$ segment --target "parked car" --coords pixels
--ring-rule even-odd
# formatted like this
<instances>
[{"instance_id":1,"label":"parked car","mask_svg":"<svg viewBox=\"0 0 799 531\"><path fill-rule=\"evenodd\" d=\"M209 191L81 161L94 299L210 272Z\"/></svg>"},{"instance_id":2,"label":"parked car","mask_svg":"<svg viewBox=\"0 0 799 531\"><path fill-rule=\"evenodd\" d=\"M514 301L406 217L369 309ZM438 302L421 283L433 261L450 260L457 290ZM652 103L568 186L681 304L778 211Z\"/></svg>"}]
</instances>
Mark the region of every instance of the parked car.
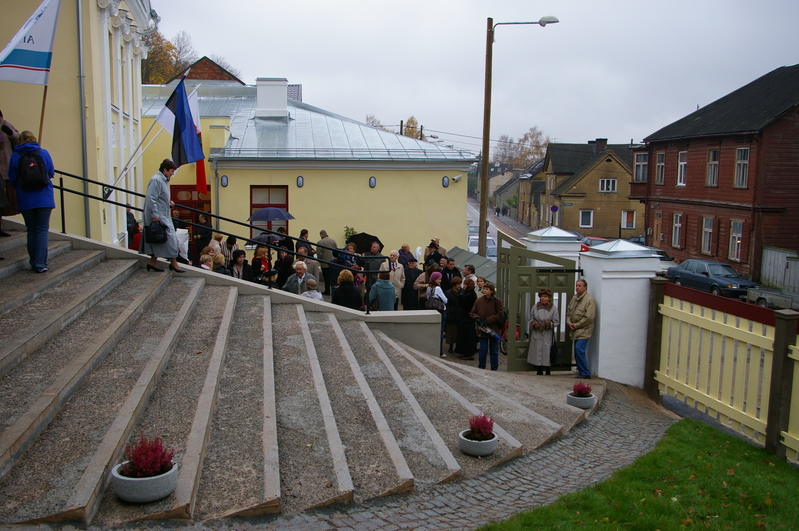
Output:
<instances>
[{"instance_id":1,"label":"parked car","mask_svg":"<svg viewBox=\"0 0 799 531\"><path fill-rule=\"evenodd\" d=\"M609 241L608 239L599 237L593 237L587 236L589 237L584 237L581 241L581 247L580 252L584 252L588 251L590 247L599 244Z\"/></svg>"},{"instance_id":2,"label":"parked car","mask_svg":"<svg viewBox=\"0 0 799 531\"><path fill-rule=\"evenodd\" d=\"M628 241L642 245L645 245L645 236L641 235L637 236L634 236L627 238L627 242Z\"/></svg>"},{"instance_id":3,"label":"parked car","mask_svg":"<svg viewBox=\"0 0 799 531\"><path fill-rule=\"evenodd\" d=\"M468 248L469 252L476 253L478 252L479 240L479 236L470 236L469 241ZM486 248L492 247L496 247L496 243L493 237L486 235Z\"/></svg>"},{"instance_id":4,"label":"parked car","mask_svg":"<svg viewBox=\"0 0 799 531\"><path fill-rule=\"evenodd\" d=\"M497 261L497 253L498 251L496 246L488 247L487 245L486 252L486 258L495 262Z\"/></svg>"},{"instance_id":5,"label":"parked car","mask_svg":"<svg viewBox=\"0 0 799 531\"><path fill-rule=\"evenodd\" d=\"M747 291L747 301L759 305L757 306L779 309L788 309L799 310L799 293L779 289L757 288L749 288Z\"/></svg>"},{"instance_id":6,"label":"parked car","mask_svg":"<svg viewBox=\"0 0 799 531\"><path fill-rule=\"evenodd\" d=\"M476 225L469 225L468 228L468 236L470 237L479 235L479 227Z\"/></svg>"},{"instance_id":7,"label":"parked car","mask_svg":"<svg viewBox=\"0 0 799 531\"><path fill-rule=\"evenodd\" d=\"M660 275L662 276L666 274L669 268L674 267L678 265L665 251L659 248L653 247L649 247L647 248L656 253L660 259L661 271Z\"/></svg>"},{"instance_id":8,"label":"parked car","mask_svg":"<svg viewBox=\"0 0 799 531\"><path fill-rule=\"evenodd\" d=\"M744 279L728 264L714 261L694 259L687 259L678 266L669 268L666 274L666 278L676 284L707 291L713 294L739 298L745 296L748 288L759 287L757 283Z\"/></svg>"}]
</instances>

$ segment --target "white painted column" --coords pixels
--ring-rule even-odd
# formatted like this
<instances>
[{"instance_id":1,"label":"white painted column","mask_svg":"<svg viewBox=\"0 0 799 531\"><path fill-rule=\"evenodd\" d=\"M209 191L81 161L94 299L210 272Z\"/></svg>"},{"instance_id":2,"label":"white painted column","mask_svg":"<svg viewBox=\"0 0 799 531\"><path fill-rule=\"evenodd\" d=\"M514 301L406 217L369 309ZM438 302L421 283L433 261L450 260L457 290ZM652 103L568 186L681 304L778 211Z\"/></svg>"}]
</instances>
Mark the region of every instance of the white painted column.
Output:
<instances>
[{"instance_id":1,"label":"white painted column","mask_svg":"<svg viewBox=\"0 0 799 531\"><path fill-rule=\"evenodd\" d=\"M588 293L593 296L597 304L597 315L592 337L589 341L587 355L591 374L617 382L643 388L648 319L649 281L660 269L660 261L654 253L645 247L622 240L616 240L592 247L589 252L582 253L582 265L585 279L588 283Z\"/></svg>"}]
</instances>

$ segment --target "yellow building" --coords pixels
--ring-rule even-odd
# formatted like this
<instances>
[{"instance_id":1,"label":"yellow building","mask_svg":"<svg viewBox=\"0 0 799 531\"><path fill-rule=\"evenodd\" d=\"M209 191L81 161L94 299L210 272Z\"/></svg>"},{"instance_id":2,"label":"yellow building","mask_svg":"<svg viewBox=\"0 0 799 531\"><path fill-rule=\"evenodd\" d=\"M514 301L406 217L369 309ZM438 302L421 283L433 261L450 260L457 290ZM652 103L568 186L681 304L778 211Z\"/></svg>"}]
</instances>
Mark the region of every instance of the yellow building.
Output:
<instances>
[{"instance_id":1,"label":"yellow building","mask_svg":"<svg viewBox=\"0 0 799 531\"><path fill-rule=\"evenodd\" d=\"M631 152L628 145L608 145L606 139L598 139L587 144L550 143L545 157L546 191L541 200L541 226L555 226L567 230L577 231L587 236L614 238L626 238L643 233L643 207L639 202L629 199L632 178L631 161Z\"/></svg>"},{"instance_id":2,"label":"yellow building","mask_svg":"<svg viewBox=\"0 0 799 531\"><path fill-rule=\"evenodd\" d=\"M466 178L474 154L391 133L290 98L286 78L259 78L255 86L243 86L234 81L185 80L188 94L199 84L198 95L209 188L209 196L196 192L194 165L183 166L171 180L173 201L244 223L257 209L272 206L288 209L295 220L257 224L272 230L284 225L292 236L298 236L301 229L309 229L311 241L317 241L320 230L324 230L343 247L345 226L377 236L389 250L408 242L412 249L425 245L436 236L446 248L466 246ZM143 124L148 128L174 89L174 82L167 86L143 86ZM170 157L172 137L163 131L143 155L145 174L155 173L162 159ZM258 236L258 232L223 221L218 224L218 231L245 237ZM192 214L185 210L180 216L194 222Z\"/></svg>"},{"instance_id":3,"label":"yellow building","mask_svg":"<svg viewBox=\"0 0 799 531\"><path fill-rule=\"evenodd\" d=\"M141 137L141 102L140 62L147 52L141 43L142 31L155 31L157 15L150 9L150 0L81 0L77 2L63 1L59 12L47 94L43 129L39 132L44 86L0 81L0 106L6 119L20 130L32 130L40 139L41 146L50 152L57 170L108 184L115 184L129 190L142 190L141 164L133 164L132 169L119 179L120 172L130 158ZM83 197L67 193L65 197L66 230L71 233L126 246L126 226L125 208L89 200L87 210ZM38 1L28 2L4 2L0 19L0 41L6 45L39 5ZM87 185L73 178L65 177L65 187L98 196L102 194L101 185ZM50 227L60 229L61 206L58 196ZM128 194L113 193L109 198L120 203L135 202Z\"/></svg>"}]
</instances>

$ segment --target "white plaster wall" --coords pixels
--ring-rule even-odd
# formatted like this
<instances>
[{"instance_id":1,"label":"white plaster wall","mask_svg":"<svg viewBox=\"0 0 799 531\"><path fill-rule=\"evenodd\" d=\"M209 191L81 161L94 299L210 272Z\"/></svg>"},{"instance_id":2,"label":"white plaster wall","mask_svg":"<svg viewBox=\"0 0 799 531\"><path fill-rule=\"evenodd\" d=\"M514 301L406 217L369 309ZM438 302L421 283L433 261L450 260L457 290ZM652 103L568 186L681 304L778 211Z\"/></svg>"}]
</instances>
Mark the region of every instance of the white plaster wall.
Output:
<instances>
[{"instance_id":1,"label":"white plaster wall","mask_svg":"<svg viewBox=\"0 0 799 531\"><path fill-rule=\"evenodd\" d=\"M543 240L538 241L522 238L520 241L525 244L526 248L533 251L548 254L559 257L564 258L578 262L580 253L580 242L570 241L557 241L551 242ZM539 265L540 261L531 260L529 265Z\"/></svg>"},{"instance_id":2,"label":"white plaster wall","mask_svg":"<svg viewBox=\"0 0 799 531\"><path fill-rule=\"evenodd\" d=\"M593 335L589 343L587 354L592 375L643 388L648 318L649 280L660 270L659 259L651 257L640 258L630 257L618 258L583 252L582 265L588 285L588 291L597 302L597 315Z\"/></svg>"}]
</instances>

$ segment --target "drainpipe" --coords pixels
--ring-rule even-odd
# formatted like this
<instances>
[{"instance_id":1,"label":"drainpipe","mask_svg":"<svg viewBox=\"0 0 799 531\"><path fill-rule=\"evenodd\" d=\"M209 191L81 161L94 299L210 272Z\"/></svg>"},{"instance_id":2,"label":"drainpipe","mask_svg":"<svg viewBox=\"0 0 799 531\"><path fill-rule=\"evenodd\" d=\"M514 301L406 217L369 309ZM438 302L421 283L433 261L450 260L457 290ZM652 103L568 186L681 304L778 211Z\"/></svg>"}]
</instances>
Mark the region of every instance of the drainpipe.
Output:
<instances>
[{"instance_id":1,"label":"drainpipe","mask_svg":"<svg viewBox=\"0 0 799 531\"><path fill-rule=\"evenodd\" d=\"M79 86L81 127L82 151L82 170L84 178L87 178L88 170L87 160L88 156L87 150L86 133L87 128L85 112L85 82L82 23L82 11L81 0L76 0L77 12L78 46L79 76L78 74ZM89 209L89 198L84 195L84 210L85 234L86 238L91 238L90 212ZM83 193L88 195L89 191L88 182L83 181Z\"/></svg>"}]
</instances>

